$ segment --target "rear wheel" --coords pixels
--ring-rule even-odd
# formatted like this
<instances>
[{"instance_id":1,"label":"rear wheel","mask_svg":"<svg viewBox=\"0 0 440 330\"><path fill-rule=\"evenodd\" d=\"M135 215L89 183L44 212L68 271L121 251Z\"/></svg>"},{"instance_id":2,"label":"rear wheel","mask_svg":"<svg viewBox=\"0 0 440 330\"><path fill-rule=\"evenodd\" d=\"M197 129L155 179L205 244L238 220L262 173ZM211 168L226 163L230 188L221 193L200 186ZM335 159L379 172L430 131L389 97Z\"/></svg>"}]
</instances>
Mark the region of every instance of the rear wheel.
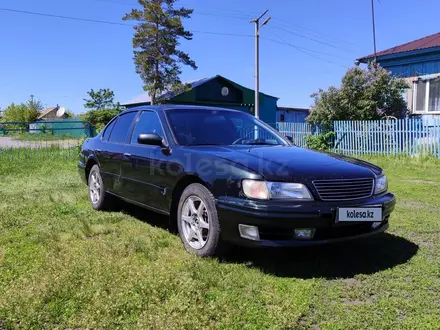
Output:
<instances>
[{"instance_id":1,"label":"rear wheel","mask_svg":"<svg viewBox=\"0 0 440 330\"><path fill-rule=\"evenodd\" d=\"M94 165L91 169L89 174L88 183L89 198L92 208L96 210L110 210L112 205L113 197L107 193L102 179L98 165Z\"/></svg>"},{"instance_id":2,"label":"rear wheel","mask_svg":"<svg viewBox=\"0 0 440 330\"><path fill-rule=\"evenodd\" d=\"M214 198L209 190L201 184L196 183L188 186L182 194L179 202L177 218L178 231L182 242L188 252L204 257L220 255L223 245L220 239L220 227Z\"/></svg>"}]
</instances>

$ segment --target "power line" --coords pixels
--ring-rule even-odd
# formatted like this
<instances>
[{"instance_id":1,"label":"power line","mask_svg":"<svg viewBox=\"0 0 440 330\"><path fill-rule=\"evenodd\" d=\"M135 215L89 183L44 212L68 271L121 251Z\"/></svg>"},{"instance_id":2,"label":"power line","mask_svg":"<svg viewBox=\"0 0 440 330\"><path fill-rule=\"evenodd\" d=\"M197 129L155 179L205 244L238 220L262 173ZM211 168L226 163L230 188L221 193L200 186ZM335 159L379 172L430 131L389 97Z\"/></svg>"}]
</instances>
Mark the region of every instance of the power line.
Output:
<instances>
[{"instance_id":1,"label":"power line","mask_svg":"<svg viewBox=\"0 0 440 330\"><path fill-rule=\"evenodd\" d=\"M273 19L283 26L277 28L291 34L323 44L333 48L341 49L346 51L346 49L341 48L327 42L316 39L300 33L289 30L285 27L323 39L343 42L345 44L359 47L359 46L351 42L327 35L293 24L289 21L278 18ZM252 15L254 16L258 14L257 12L249 12L240 10L223 8L187 5L190 7L196 9L192 15L215 16L248 21ZM138 1L134 0L93 0L95 1L129 5L136 5Z\"/></svg>"},{"instance_id":2,"label":"power line","mask_svg":"<svg viewBox=\"0 0 440 330\"><path fill-rule=\"evenodd\" d=\"M284 41L277 40L263 36L261 36L261 38L280 44L289 46L295 48L299 50L302 50L310 52L324 55L342 59L347 60L353 60L350 58L333 54L316 50L300 46L295 45L286 41L273 33L271 33L279 39L283 40Z\"/></svg>"},{"instance_id":3,"label":"power line","mask_svg":"<svg viewBox=\"0 0 440 330\"><path fill-rule=\"evenodd\" d=\"M120 26L124 26L133 27L137 25L131 24L122 22L118 22L101 20L91 19L69 16L51 14L31 11L20 10L0 7L0 11L10 12L37 16L70 20L75 21L80 21L92 23L113 25ZM305 53L320 60L322 60L332 64L341 65L327 60L326 60L309 53L316 53L325 55L329 56L338 57L344 59L350 59L336 55L302 47L292 44L286 41L275 34L273 35L282 41L280 41L267 37L261 36L261 38L280 44L287 45ZM246 34L230 33L211 31L194 30L190 30L189 32L196 33L212 35L218 35L238 37L243 37L254 38L254 35Z\"/></svg>"},{"instance_id":4,"label":"power line","mask_svg":"<svg viewBox=\"0 0 440 330\"><path fill-rule=\"evenodd\" d=\"M281 24L292 29L320 37L324 38L325 39L337 41L353 46L360 47L358 44L338 38L322 33L306 28L300 26L292 23L286 20L275 18L274 20L278 21L280 25Z\"/></svg>"},{"instance_id":5,"label":"power line","mask_svg":"<svg viewBox=\"0 0 440 330\"><path fill-rule=\"evenodd\" d=\"M86 22L103 24L133 27L137 25L131 24L127 23L110 21L91 19L68 16L50 14L38 12L30 11L19 10L7 8L0 8L0 11L3 11L17 13L33 15L37 16L55 18L71 20L76 21L82 21ZM254 37L253 35L247 34L227 33L211 31L191 30L189 32L195 33L215 35L221 35L243 37Z\"/></svg>"},{"instance_id":6,"label":"power line","mask_svg":"<svg viewBox=\"0 0 440 330\"><path fill-rule=\"evenodd\" d=\"M250 17L249 13L245 14L242 12L237 11L235 12L228 10L223 10L225 12L214 12L206 7L198 7L191 6L197 9L193 12L193 16L194 15L215 16L228 18L242 20L249 20L251 16ZM131 2L120 0L92 0L94 1L106 3L110 3L122 5L126 5L132 7L138 3L135 1L129 1ZM215 9L217 10L221 10L223 9Z\"/></svg>"},{"instance_id":7,"label":"power line","mask_svg":"<svg viewBox=\"0 0 440 330\"><path fill-rule=\"evenodd\" d=\"M332 48L346 51L346 49L335 45L334 44L319 40L312 37L307 36L302 34L291 31L278 26L274 26L273 28L295 35L299 37L313 41L321 44Z\"/></svg>"},{"instance_id":8,"label":"power line","mask_svg":"<svg viewBox=\"0 0 440 330\"><path fill-rule=\"evenodd\" d=\"M126 26L130 26L132 27L135 26L127 23L117 22L107 21L92 19L80 18L76 17L68 16L57 15L44 13L29 11L19 10L7 8L0 8L0 11L19 13L32 15L46 17L57 18L71 20L78 21L82 21L96 23L113 25Z\"/></svg>"},{"instance_id":9,"label":"power line","mask_svg":"<svg viewBox=\"0 0 440 330\"><path fill-rule=\"evenodd\" d=\"M316 52L318 51L308 50L303 48L292 44L286 41L277 35L273 33L272 33L274 36L281 40L281 42L278 41L270 38L264 38L266 39L275 42L284 44L292 47L310 56L322 61L335 65L342 67L346 69L349 68L341 64L324 59L313 54L312 52ZM325 54L328 55L333 56L330 54Z\"/></svg>"}]
</instances>

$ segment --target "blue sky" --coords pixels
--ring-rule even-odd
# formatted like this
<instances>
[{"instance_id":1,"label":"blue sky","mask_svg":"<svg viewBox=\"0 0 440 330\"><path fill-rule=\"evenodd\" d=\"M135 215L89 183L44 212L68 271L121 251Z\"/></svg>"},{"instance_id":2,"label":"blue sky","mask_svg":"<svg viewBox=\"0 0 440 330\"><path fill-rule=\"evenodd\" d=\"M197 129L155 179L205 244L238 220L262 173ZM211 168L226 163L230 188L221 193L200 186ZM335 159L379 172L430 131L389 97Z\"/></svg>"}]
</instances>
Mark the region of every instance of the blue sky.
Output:
<instances>
[{"instance_id":1,"label":"blue sky","mask_svg":"<svg viewBox=\"0 0 440 330\"><path fill-rule=\"evenodd\" d=\"M185 21L186 28L190 30L231 34L253 35L254 27L247 19L268 8L272 21L261 29L261 36L275 40L261 39L260 47L260 91L279 97L278 105L287 106L309 106L313 102L309 95L321 88L339 84L347 67L352 66L355 58L372 53L372 42L370 0L274 0L270 1L256 0L183 0L178 3L195 10L192 19ZM132 57L132 38L133 32L132 27L92 23L8 12L0 10L0 107L5 108L9 103L25 101L32 93L47 106L62 105L76 113L83 112L83 100L90 89L109 88L115 91L117 101L126 101L143 92L142 82L135 72ZM181 80L191 80L220 74L249 88L254 88L254 41L252 37L208 34L195 32L193 41L182 43L182 49L189 52L198 65L199 70L185 69ZM376 0L376 14L377 46L380 50L438 32L436 25L440 3L436 0L394 0ZM121 17L137 4L136 0L1 0L0 8L5 8L90 19L121 22Z\"/></svg>"}]
</instances>

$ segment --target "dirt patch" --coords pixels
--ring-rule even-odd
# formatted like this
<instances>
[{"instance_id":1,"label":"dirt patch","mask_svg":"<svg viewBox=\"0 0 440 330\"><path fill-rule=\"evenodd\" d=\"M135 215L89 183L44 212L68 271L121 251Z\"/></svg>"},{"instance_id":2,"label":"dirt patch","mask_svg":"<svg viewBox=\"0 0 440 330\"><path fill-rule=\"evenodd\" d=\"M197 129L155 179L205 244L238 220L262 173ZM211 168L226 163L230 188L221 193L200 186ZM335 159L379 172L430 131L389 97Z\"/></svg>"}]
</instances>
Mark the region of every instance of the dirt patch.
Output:
<instances>
[{"instance_id":1,"label":"dirt patch","mask_svg":"<svg viewBox=\"0 0 440 330\"><path fill-rule=\"evenodd\" d=\"M426 204L418 201L414 201L411 200L407 201L402 201L400 204L405 207L409 208L422 209L426 207Z\"/></svg>"},{"instance_id":2,"label":"dirt patch","mask_svg":"<svg viewBox=\"0 0 440 330\"><path fill-rule=\"evenodd\" d=\"M357 299L353 300L345 298L341 300L343 301L342 302L347 305L350 306L357 306L362 305L366 303L367 302L363 301Z\"/></svg>"},{"instance_id":3,"label":"dirt patch","mask_svg":"<svg viewBox=\"0 0 440 330\"><path fill-rule=\"evenodd\" d=\"M399 200L399 206L406 208L415 209L420 209L429 210L435 212L440 212L440 207L436 207L431 204L418 201L410 200Z\"/></svg>"},{"instance_id":4,"label":"dirt patch","mask_svg":"<svg viewBox=\"0 0 440 330\"><path fill-rule=\"evenodd\" d=\"M404 180L405 182L416 183L420 183L434 185L440 185L440 182L431 181L423 180L412 179L408 180Z\"/></svg>"},{"instance_id":5,"label":"dirt patch","mask_svg":"<svg viewBox=\"0 0 440 330\"><path fill-rule=\"evenodd\" d=\"M349 279L344 279L343 282L345 285L350 286L354 286L360 284L360 281L354 278L347 278Z\"/></svg>"},{"instance_id":6,"label":"dirt patch","mask_svg":"<svg viewBox=\"0 0 440 330\"><path fill-rule=\"evenodd\" d=\"M79 144L79 140L70 139L68 140L53 140L43 141L45 140L39 141L23 141L15 140L10 137L5 137L1 136L0 139L0 149L21 148L25 148L38 149L51 147L68 148L74 147Z\"/></svg>"}]
</instances>

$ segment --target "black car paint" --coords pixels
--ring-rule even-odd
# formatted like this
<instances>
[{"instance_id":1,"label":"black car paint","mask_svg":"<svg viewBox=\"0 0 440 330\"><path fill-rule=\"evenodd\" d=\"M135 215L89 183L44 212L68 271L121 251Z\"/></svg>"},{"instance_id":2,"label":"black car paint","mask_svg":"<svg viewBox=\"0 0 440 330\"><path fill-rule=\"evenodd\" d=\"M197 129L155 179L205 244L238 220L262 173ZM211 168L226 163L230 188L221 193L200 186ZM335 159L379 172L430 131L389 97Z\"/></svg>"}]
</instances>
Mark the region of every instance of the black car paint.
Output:
<instances>
[{"instance_id":1,"label":"black car paint","mask_svg":"<svg viewBox=\"0 0 440 330\"><path fill-rule=\"evenodd\" d=\"M104 183L109 192L134 203L164 214L171 214L173 202L173 193L182 181L189 177L203 183L211 192L215 198L222 230L222 238L243 245L298 245L324 243L341 239L347 239L384 231L388 226L387 220L395 205L395 196L389 192L360 200L341 202L321 202L311 181L318 179L365 178L374 178L383 172L380 168L364 161L331 153L323 153L300 148L292 145L286 138L286 146L182 146L178 145L168 124L166 113L167 109L190 109L195 107L175 106L154 106L127 110L139 112L124 143L117 144L102 140L102 132L95 137L86 140L82 148L79 168L82 179L86 182L86 170L92 162L99 164ZM238 224L260 224L283 230L295 228L338 228L346 226L362 225L358 223L334 223L336 208L340 206L370 206L380 205L383 209L384 222L379 228L367 230L358 235L325 240L299 241L294 239L282 241L273 240L251 241L240 238L238 231ZM316 201L309 202L273 201L259 201L251 200L243 196L241 186L242 179L295 182L306 184ZM141 111L154 111L162 122L164 146L138 145L130 144L130 134Z\"/></svg>"}]
</instances>

